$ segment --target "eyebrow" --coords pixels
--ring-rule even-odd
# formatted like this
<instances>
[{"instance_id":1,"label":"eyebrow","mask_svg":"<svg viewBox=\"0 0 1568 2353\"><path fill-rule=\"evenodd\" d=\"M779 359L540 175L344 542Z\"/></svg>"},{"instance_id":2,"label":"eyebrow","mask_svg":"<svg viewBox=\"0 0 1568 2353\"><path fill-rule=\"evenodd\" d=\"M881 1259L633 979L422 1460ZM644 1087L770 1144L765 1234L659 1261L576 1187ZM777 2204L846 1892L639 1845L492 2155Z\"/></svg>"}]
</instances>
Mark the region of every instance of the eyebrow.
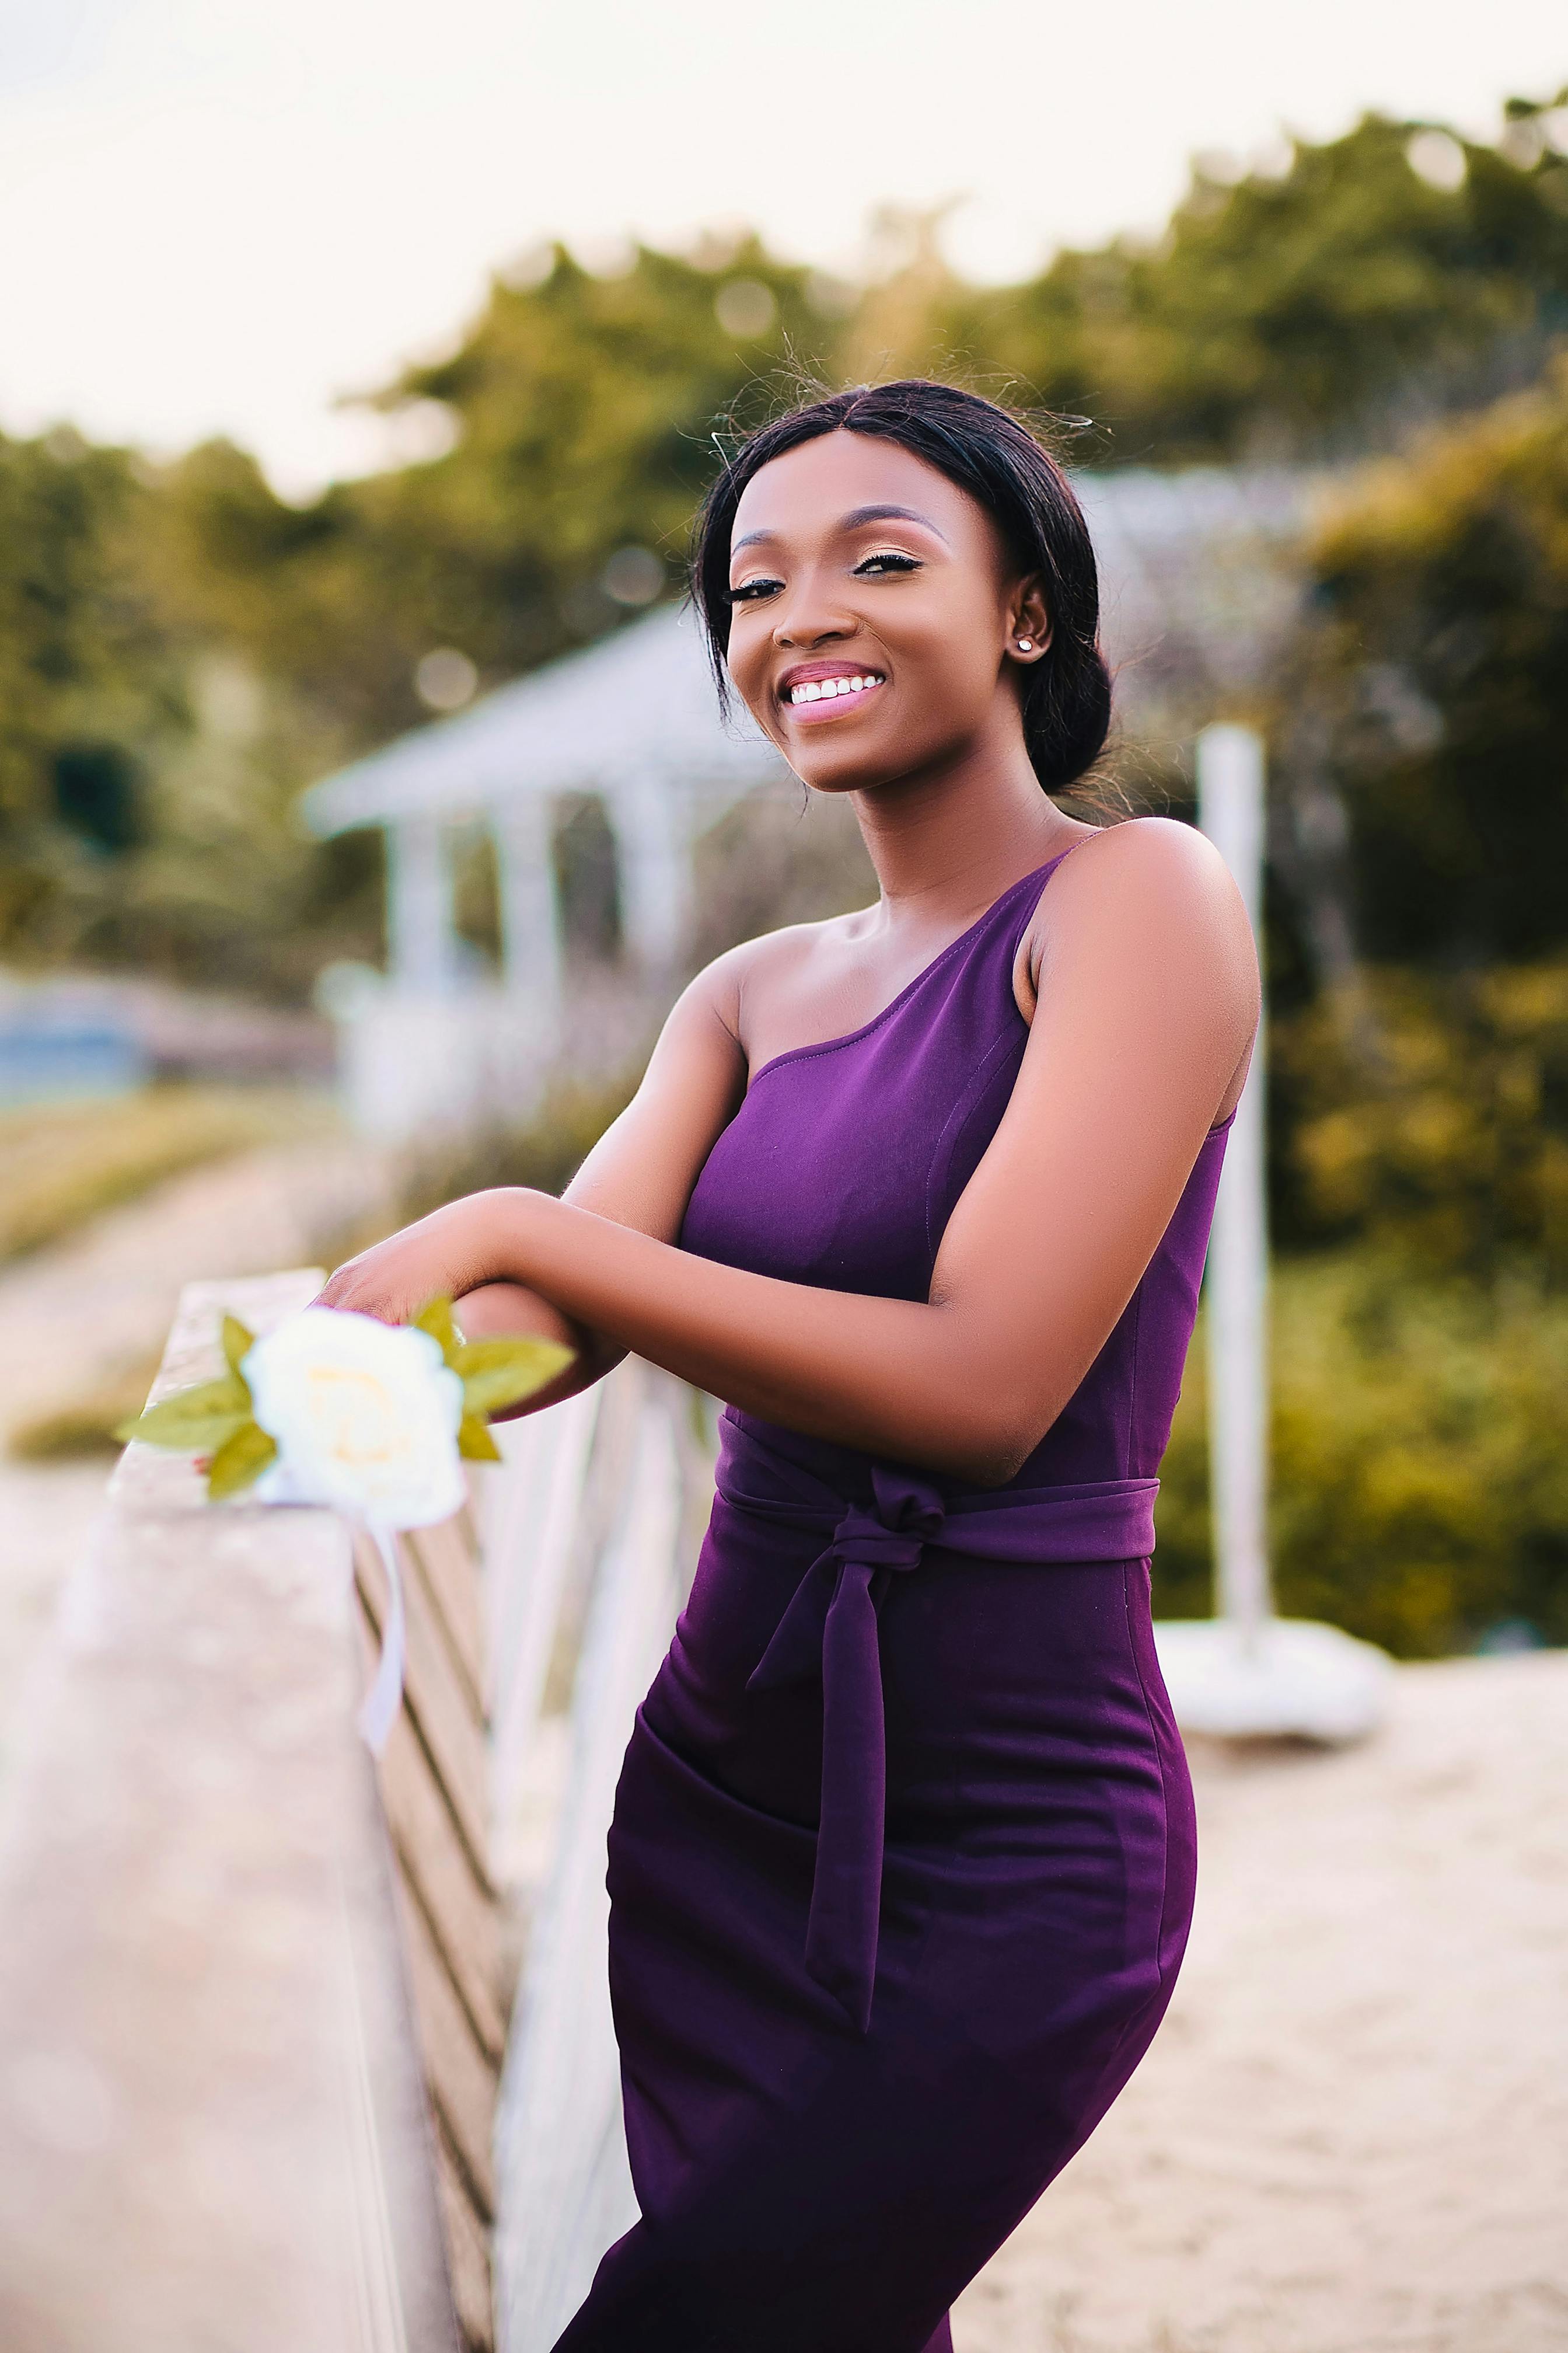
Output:
<instances>
[{"instance_id":1,"label":"eyebrow","mask_svg":"<svg viewBox=\"0 0 1568 2353\"><path fill-rule=\"evenodd\" d=\"M842 517L838 529L848 533L875 522L899 520L913 522L930 531L945 544L950 544L946 535L929 517L919 511L894 503L873 503L858 507ZM747 533L731 543L731 556L753 543L776 540L780 534L771 530L761 529Z\"/></svg>"}]
</instances>

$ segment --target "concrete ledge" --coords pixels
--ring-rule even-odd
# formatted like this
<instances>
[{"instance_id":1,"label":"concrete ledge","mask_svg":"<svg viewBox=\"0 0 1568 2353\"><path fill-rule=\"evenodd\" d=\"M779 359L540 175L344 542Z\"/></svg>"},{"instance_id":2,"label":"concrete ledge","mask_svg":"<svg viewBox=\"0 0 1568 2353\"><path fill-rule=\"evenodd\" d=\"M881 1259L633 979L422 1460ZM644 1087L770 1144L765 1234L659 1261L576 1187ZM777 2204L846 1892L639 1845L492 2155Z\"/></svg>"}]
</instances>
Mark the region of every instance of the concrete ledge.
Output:
<instances>
[{"instance_id":1,"label":"concrete ledge","mask_svg":"<svg viewBox=\"0 0 1568 2353\"><path fill-rule=\"evenodd\" d=\"M373 1769L353 1727L363 1667L347 1530L329 1513L208 1505L187 1461L133 1447L119 1468L97 1542L73 1578L9 1796L0 1865L0 2342L17 2353L453 2353L458 2342L440 2230L431 2130L398 1937L390 1853ZM263 1329L307 1300L317 1278L297 1274L187 1289L155 1394L215 1372L220 1309Z\"/></svg>"}]
</instances>

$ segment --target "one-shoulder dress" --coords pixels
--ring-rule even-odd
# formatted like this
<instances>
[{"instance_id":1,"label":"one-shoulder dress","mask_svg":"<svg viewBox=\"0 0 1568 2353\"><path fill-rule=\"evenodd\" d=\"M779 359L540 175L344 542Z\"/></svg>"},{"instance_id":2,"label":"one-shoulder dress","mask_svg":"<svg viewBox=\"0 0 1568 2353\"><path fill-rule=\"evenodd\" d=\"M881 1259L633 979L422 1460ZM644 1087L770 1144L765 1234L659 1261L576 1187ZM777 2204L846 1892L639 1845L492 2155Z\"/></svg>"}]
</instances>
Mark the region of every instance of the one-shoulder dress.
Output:
<instances>
[{"instance_id":1,"label":"one-shoulder dress","mask_svg":"<svg viewBox=\"0 0 1568 2353\"><path fill-rule=\"evenodd\" d=\"M1229 1119L1210 1132L1150 1267L1087 1377L1009 1486L981 1490L724 1409L716 1503L688 1603L628 1744L609 1841L610 1964L628 2149L642 2220L609 2251L556 2353L950 2353L949 2307L1094 2128L1149 2045L1168 2002L1189 1930L1195 1862L1191 1787L1151 1638L1152 1505L1191 1333ZM833 1291L925 1300L945 1224L1005 1112L1028 1034L1012 994L1015 954L1057 860L1020 880L872 1020L847 1036L784 1053L760 1069L693 1188L680 1242L705 1258ZM1069 1196L1038 1202L1040 1219L1073 1220L1084 1207Z\"/></svg>"}]
</instances>

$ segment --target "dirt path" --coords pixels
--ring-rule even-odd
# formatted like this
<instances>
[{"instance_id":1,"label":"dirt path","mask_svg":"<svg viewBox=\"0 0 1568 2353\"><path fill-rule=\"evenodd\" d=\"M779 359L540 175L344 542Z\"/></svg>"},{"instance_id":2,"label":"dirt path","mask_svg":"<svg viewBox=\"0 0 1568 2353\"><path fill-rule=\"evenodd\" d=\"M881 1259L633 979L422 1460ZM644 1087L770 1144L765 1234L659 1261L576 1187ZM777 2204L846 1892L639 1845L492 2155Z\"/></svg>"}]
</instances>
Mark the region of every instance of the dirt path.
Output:
<instances>
[{"instance_id":1,"label":"dirt path","mask_svg":"<svg viewBox=\"0 0 1568 2353\"><path fill-rule=\"evenodd\" d=\"M181 1177L94 1221L72 1239L0 1271L0 1450L12 1427L158 1356L184 1282L317 1262L344 1230L385 1208L387 1176L381 1158L360 1144L329 1140L257 1152ZM101 1463L31 1464L10 1460L0 1451L0 1764L21 1688L61 1581L89 1536L101 1497L107 1466Z\"/></svg>"},{"instance_id":2,"label":"dirt path","mask_svg":"<svg viewBox=\"0 0 1568 2353\"><path fill-rule=\"evenodd\" d=\"M1568 1652L1403 1669L1387 1729L1365 1748L1327 1757L1298 1752L1197 1760L1202 1844L1199 1916L1176 1998L1156 2045L1107 2123L959 2305L953 2330L959 2353L1563 2353L1568 2327Z\"/></svg>"}]
</instances>

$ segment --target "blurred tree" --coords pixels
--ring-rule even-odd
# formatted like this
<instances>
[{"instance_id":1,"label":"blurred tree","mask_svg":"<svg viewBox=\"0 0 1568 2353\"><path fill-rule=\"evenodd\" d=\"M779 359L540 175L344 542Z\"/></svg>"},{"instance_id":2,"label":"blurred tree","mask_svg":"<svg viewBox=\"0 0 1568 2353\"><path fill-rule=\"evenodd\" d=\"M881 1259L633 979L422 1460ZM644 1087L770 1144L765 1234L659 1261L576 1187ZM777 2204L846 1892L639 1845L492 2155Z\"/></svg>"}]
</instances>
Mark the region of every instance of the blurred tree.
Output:
<instances>
[{"instance_id":1,"label":"blurred tree","mask_svg":"<svg viewBox=\"0 0 1568 2353\"><path fill-rule=\"evenodd\" d=\"M1349 821L1360 939L1373 957L1470 962L1537 956L1568 943L1568 359L1537 386L1357 479L1319 533L1313 551L1314 617L1299 639L1286 701L1315 714Z\"/></svg>"},{"instance_id":2,"label":"blurred tree","mask_svg":"<svg viewBox=\"0 0 1568 2353\"><path fill-rule=\"evenodd\" d=\"M279 499L247 453L215 441L163 468L62 435L0 445L0 953L152 959L175 969L293 991L325 956L374 944L375 871L365 844L308 850L291 833L290 796L314 775L611 626L677 584L688 521L722 440L814 370L827 378L930 366L1100 420L1105 434L1076 442L1079 460L1319 454L1406 438L1410 422L1531 377L1568 316L1568 169L1561 107L1517 100L1496 147L1370 116L1341 141L1297 144L1266 170L1202 165L1163 238L1061 255L1027 287L967 289L941 263L935 221L888 216L873 284L859 292L773 259L753 237L714 238L686 258L628 248L622 269L595 274L555 245L500 277L455 347L368 397L409 459L298 507ZM1426 459L1325 548L1308 710L1328 732L1316 794L1329 807L1338 762L1352 807L1364 938L1379 955L1542 954L1560 938L1552 867L1563 818L1547 749L1560 709L1561 651L1560 395L1542 395Z\"/></svg>"},{"instance_id":3,"label":"blurred tree","mask_svg":"<svg viewBox=\"0 0 1568 2353\"><path fill-rule=\"evenodd\" d=\"M136 828L137 778L145 760L179 723L179 682L141 575L135 548L152 496L126 453L91 448L63 428L34 441L0 438L0 938L26 929L41 912L63 871L89 871L127 849Z\"/></svg>"},{"instance_id":4,"label":"blurred tree","mask_svg":"<svg viewBox=\"0 0 1568 2353\"><path fill-rule=\"evenodd\" d=\"M1288 1250L1366 1242L1415 1272L1473 1277L1489 1284L1518 1273L1568 1293L1568 962L1558 961L1434 974L1385 966L1368 976L1377 1048L1374 1060L1353 1051L1333 999L1325 997L1272 1023L1268 1085L1278 1143L1273 1223L1276 1238Z\"/></svg>"},{"instance_id":5,"label":"blurred tree","mask_svg":"<svg viewBox=\"0 0 1568 2353\"><path fill-rule=\"evenodd\" d=\"M1536 374L1551 337L1568 329L1568 160L1536 125L1557 122L1556 102L1515 101L1500 147L1462 141L1442 130L1369 115L1337 142L1293 143L1274 167L1234 173L1217 162L1195 166L1188 192L1158 240L1119 237L1097 251L1064 251L1027 286L980 290L952 281L933 310L933 345L967 354L979 370L1013 378L1021 396L1057 411L1087 412L1105 429L1112 457L1138 462L1334 455L1393 438L1413 417L1485 400Z\"/></svg>"},{"instance_id":6,"label":"blurred tree","mask_svg":"<svg viewBox=\"0 0 1568 2353\"><path fill-rule=\"evenodd\" d=\"M1271 1545L1278 1605L1285 1616L1328 1620L1408 1658L1469 1649L1501 1624L1521 1622L1548 1644L1568 1642L1568 1452L1563 1445L1563 1398L1568 1380L1568 1311L1522 1280L1487 1289L1464 1281L1412 1280L1408 1264L1362 1249L1280 1263L1271 1293ZM1212 1588L1202 1335L1189 1359L1170 1449L1162 1465L1154 1568L1156 1611L1163 1616L1207 1615Z\"/></svg>"},{"instance_id":7,"label":"blurred tree","mask_svg":"<svg viewBox=\"0 0 1568 2353\"><path fill-rule=\"evenodd\" d=\"M679 585L690 517L717 461L714 435L738 416L761 412L803 366L831 366L840 327L812 307L812 273L777 264L750 237L684 259L637 248L624 275L593 276L557 245L515 280L496 279L484 310L449 357L406 372L372 404L388 413L445 414L453 445L447 455L349 485L333 498L327 565L355 594L358 645L376 644L377 670L364 680L377 724L390 729L426 715L413 697L416 660L432 646L460 649L488 681L510 676L602 631Z\"/></svg>"},{"instance_id":8,"label":"blurred tree","mask_svg":"<svg viewBox=\"0 0 1568 2353\"><path fill-rule=\"evenodd\" d=\"M275 612L253 540L236 534L220 560L192 543L181 496L211 451L163 476L127 452L94 448L59 430L35 441L0 439L0 955L29 962L88 961L158 968L211 986L299 995L325 954L373 944L378 923L373 844L317 848L298 837L289 814L297 785L347 739L224 645L289 625L285 598ZM253 516L284 515L248 459L220 453L228 479L247 485Z\"/></svg>"}]
</instances>

